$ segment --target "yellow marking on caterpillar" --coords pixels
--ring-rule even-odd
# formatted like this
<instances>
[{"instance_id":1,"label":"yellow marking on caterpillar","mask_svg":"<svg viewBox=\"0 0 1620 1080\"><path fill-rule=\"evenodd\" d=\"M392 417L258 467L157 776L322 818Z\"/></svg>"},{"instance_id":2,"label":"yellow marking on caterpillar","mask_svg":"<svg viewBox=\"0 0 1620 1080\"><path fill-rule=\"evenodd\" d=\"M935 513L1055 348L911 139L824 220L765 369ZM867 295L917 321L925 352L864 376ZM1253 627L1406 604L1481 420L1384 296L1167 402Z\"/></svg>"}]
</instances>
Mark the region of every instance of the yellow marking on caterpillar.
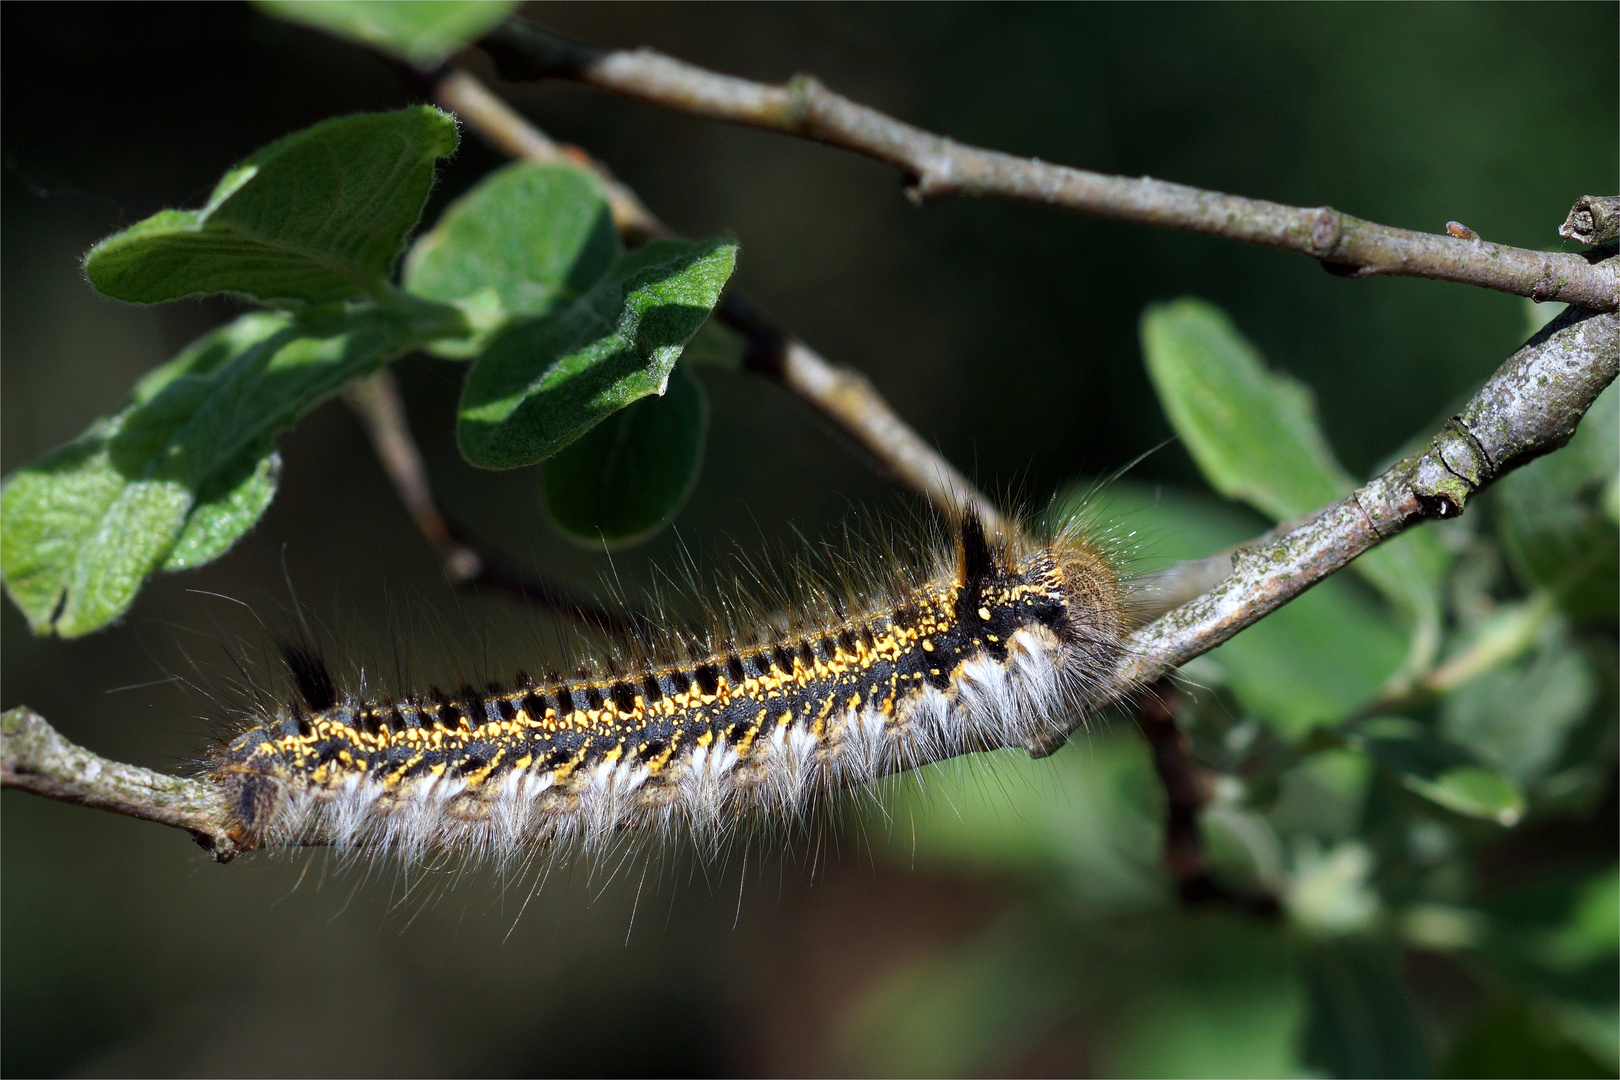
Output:
<instances>
[{"instance_id":1,"label":"yellow marking on caterpillar","mask_svg":"<svg viewBox=\"0 0 1620 1080\"><path fill-rule=\"evenodd\" d=\"M331 818L297 818L338 800L376 799L376 805L346 808L335 820L354 822L410 804L423 809L394 829L355 834L386 836L413 854L442 843L490 853L513 841L513 822L546 843L553 823L580 813L588 844L605 838L594 830L635 827L660 806L681 811L655 820L725 825L724 816L756 800L823 789L951 754L1041 736L1048 716L1059 716L1105 676L1119 651L1118 585L1103 556L1073 537L1048 544L992 548L965 523L955 559L940 558L932 580L907 579L900 564L890 592L842 594L876 597L852 613L843 599L813 612L788 613L788 635L762 623L759 638L742 645L726 642L687 663L609 662L609 676L510 691L468 692L430 705L345 702L299 715L272 717L218 754L214 768L237 818L231 829L257 843L294 840ZM628 760L660 780L625 801L591 779ZM453 808L440 799L411 804L410 795L477 758L483 762L466 774ZM1018 666L1002 642L1026 627L1049 663ZM736 752L707 756L703 783L695 788L679 782L684 768L724 738ZM971 661L977 680L1002 680L995 694L964 697L962 679ZM296 814L277 817L285 792L305 792ZM1006 715L982 717L967 706L989 700ZM762 784L775 769L810 770L782 775L789 785ZM485 819L504 821L505 834L479 833ZM525 800L493 813L495 798ZM520 776L534 783L498 785L496 778ZM658 683L656 701L637 690Z\"/></svg>"}]
</instances>

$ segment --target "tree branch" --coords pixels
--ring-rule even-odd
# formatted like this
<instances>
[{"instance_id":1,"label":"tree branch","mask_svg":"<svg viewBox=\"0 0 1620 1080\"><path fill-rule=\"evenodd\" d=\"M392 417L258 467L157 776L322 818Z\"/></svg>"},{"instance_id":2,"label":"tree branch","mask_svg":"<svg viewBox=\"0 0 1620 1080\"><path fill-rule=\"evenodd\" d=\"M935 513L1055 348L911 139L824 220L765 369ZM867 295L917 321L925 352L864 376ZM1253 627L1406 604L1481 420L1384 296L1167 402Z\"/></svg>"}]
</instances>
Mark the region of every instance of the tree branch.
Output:
<instances>
[{"instance_id":1,"label":"tree branch","mask_svg":"<svg viewBox=\"0 0 1620 1080\"><path fill-rule=\"evenodd\" d=\"M996 506L900 418L865 377L854 370L831 364L811 347L770 320L734 287L725 292L716 316L748 339L746 366L750 371L769 376L828 416L875 459L882 472L926 497L945 514L972 508L993 532L1008 528ZM434 94L441 106L456 114L500 151L516 158L543 163L570 163L596 174L618 229L627 243L634 245L671 232L630 189L581 149L556 143L468 73L452 70L438 81Z\"/></svg>"},{"instance_id":2,"label":"tree branch","mask_svg":"<svg viewBox=\"0 0 1620 1080\"><path fill-rule=\"evenodd\" d=\"M1164 865L1176 887L1178 899L1187 907L1217 902L1233 904L1263 917L1274 917L1281 912L1277 897L1264 894L1247 895L1230 891L1213 876L1201 836L1199 816L1212 797L1213 779L1192 757L1188 739L1177 724L1181 698L1173 680L1163 676L1139 694L1136 714L1138 729L1152 752L1155 771L1166 796L1166 827L1163 855Z\"/></svg>"},{"instance_id":3,"label":"tree branch","mask_svg":"<svg viewBox=\"0 0 1620 1080\"><path fill-rule=\"evenodd\" d=\"M503 79L564 78L676 111L794 135L860 153L905 171L909 196L917 203L944 196L995 196L1049 205L1091 215L1193 232L1294 251L1319 260L1328 271L1345 276L1404 275L1465 283L1544 301L1563 301L1606 312L1620 308L1620 269L1578 254L1534 251L1465 238L1394 228L1359 219L1326 206L1305 208L1220 193L1156 179L1112 176L961 144L850 101L804 75L778 87L715 73L648 49L610 49L573 41L512 17L477 42L495 61Z\"/></svg>"},{"instance_id":4,"label":"tree branch","mask_svg":"<svg viewBox=\"0 0 1620 1080\"><path fill-rule=\"evenodd\" d=\"M1228 577L1208 592L1138 631L1129 639L1126 658L1094 705L1124 698L1235 635L1379 543L1424 520L1455 517L1464 511L1469 498L1509 471L1566 443L1592 402L1620 371L1620 315L1570 308L1510 358L1423 451L1404 460L1342 500L1328 506L1307 523L1235 554ZM65 740L25 705L6 713L0 726L0 786L21 788L57 799L108 809L188 830L222 862L239 853L224 824L222 809L209 785L107 761ZM1030 750L1049 753L1061 740Z\"/></svg>"},{"instance_id":5,"label":"tree branch","mask_svg":"<svg viewBox=\"0 0 1620 1080\"><path fill-rule=\"evenodd\" d=\"M1510 358L1425 448L1297 527L1281 527L1232 554L1189 563L1154 586L1161 595L1184 592L1223 576L1210 590L1137 631L1129 639L1125 660L1093 704L1097 707L1159 683L1173 669L1222 643L1376 545L1422 520L1459 516L1470 497L1513 469L1568 442L1589 406L1620 370L1620 315L1571 307ZM67 741L33 710L21 705L0 717L0 785L171 825L189 832L221 862L242 851L229 834L222 801L211 785L109 761ZM749 338L752 367L802 364L799 393L827 403L823 407L901 476L937 464L935 499L951 507L981 496L931 452L857 374L840 372L741 302L726 318ZM440 99L499 145L532 160L570 160L597 170L625 235L656 236L665 229L634 195L579 152L558 147L468 76L455 72L440 82ZM463 546L433 504L419 457L405 427L396 392L381 382L356 390L350 400L366 419L381 458L423 532L454 562ZM1143 703L1143 721L1184 840L1202 799L1174 723L1172 700L1154 690ZM1172 843L1165 854L1185 894L1203 889L1202 853ZM1612 281L1619 259L1612 256L1594 265ZM908 438L922 448L915 460L903 449ZM1047 753L1062 740L1029 749Z\"/></svg>"}]
</instances>

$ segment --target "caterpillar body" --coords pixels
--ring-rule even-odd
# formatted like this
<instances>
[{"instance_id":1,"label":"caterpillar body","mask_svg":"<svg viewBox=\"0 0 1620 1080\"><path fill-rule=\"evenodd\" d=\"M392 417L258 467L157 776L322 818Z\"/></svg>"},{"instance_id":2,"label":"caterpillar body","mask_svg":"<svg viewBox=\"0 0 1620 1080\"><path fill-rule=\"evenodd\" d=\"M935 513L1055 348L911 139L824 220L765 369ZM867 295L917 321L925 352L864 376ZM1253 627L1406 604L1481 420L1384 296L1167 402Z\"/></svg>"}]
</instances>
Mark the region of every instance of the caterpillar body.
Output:
<instances>
[{"instance_id":1,"label":"caterpillar body","mask_svg":"<svg viewBox=\"0 0 1620 1080\"><path fill-rule=\"evenodd\" d=\"M521 676L510 686L380 701L342 695L315 653L294 648L286 657L303 703L274 710L213 754L205 769L226 802L231 837L242 849L315 842L417 860L438 849L499 859L565 844L601 848L628 831L685 831L701 840L716 837L749 812L799 817L820 793L976 750L1035 744L1072 724L1114 669L1122 652L1124 612L1117 568L1107 551L1073 524L1043 542L989 538L976 515L958 521L951 546L852 605L823 595L821 609L748 641L722 640L705 653L675 660L675 639L646 650L635 669L570 680Z\"/></svg>"}]
</instances>

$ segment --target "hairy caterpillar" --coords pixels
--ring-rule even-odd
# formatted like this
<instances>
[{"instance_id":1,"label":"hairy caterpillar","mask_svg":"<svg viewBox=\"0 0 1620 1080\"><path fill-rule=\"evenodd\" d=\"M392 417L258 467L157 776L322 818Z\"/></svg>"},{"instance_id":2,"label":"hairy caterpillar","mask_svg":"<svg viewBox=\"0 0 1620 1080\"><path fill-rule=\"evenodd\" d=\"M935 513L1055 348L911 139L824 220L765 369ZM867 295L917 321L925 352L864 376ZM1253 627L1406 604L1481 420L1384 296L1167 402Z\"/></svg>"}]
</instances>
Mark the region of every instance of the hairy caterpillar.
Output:
<instances>
[{"instance_id":1,"label":"hairy caterpillar","mask_svg":"<svg viewBox=\"0 0 1620 1080\"><path fill-rule=\"evenodd\" d=\"M212 756L205 771L226 800L233 839L245 848L314 841L417 860L438 849L500 859L564 843L599 849L629 831L686 830L700 839L720 834L742 813L800 816L819 793L975 750L1038 743L1086 707L1121 656L1125 622L1119 572L1107 551L1073 521L1046 541L989 538L976 515L959 520L951 543L916 570L893 569L882 586L842 600L824 589L814 603L750 641L711 635L704 652L670 634L646 645L633 668L571 679L518 677L514 685L380 701L342 695L316 653L296 647L285 654L302 702L270 712Z\"/></svg>"}]
</instances>

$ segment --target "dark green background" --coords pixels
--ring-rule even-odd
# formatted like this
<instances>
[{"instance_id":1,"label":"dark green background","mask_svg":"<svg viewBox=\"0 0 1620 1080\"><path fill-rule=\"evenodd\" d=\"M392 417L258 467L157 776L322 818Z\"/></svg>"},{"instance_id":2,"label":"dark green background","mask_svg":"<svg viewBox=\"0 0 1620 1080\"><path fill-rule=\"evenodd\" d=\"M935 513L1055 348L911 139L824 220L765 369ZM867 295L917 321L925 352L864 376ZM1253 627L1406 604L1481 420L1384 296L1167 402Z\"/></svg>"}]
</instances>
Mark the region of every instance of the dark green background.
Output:
<instances>
[{"instance_id":1,"label":"dark green background","mask_svg":"<svg viewBox=\"0 0 1620 1080\"><path fill-rule=\"evenodd\" d=\"M738 871L656 862L637 903L639 871L557 873L509 934L530 882L477 878L399 909L393 870L333 874L321 860L259 858L219 868L171 831L8 792L4 801L0 945L0 1070L10 1074L650 1074L823 1071L842 1007L896 965L999 919L1019 893L996 876L912 871L853 836L760 873L757 851L739 904ZM1169 433L1139 362L1136 317L1148 301L1195 293L1224 306L1271 360L1315 388L1329 437L1350 470L1363 475L1474 387L1524 336L1520 299L1436 282L1334 279L1302 257L994 202L948 201L915 211L887 167L808 143L663 113L570 86L546 85L516 98L549 131L599 155L681 233L740 239L739 285L828 357L863 369L922 435L993 491L1036 503L1072 478L1113 472ZM1615 5L1096 6L540 6L530 17L591 41L655 47L721 70L774 81L805 70L852 97L963 140L1105 171L1155 176L1437 232L1455 218L1492 241L1548 248L1573 197L1617 187ZM387 66L361 51L230 5L9 5L3 19L3 458L11 471L120 405L133 379L234 310L222 301L139 310L94 297L77 260L99 237L165 206L197 206L225 167L281 134L332 115L414 100ZM455 597L392 495L350 415L329 405L281 441L287 464L280 497L249 540L205 571L155 578L123 625L76 642L30 640L15 609L4 609L3 705L28 702L73 738L118 759L169 769L196 753L232 677L220 641L257 658L267 637L243 599L272 627L286 624L288 581L334 637L374 663L399 639L427 669L519 654L543 630L499 602ZM459 366L413 357L398 369L441 498L492 543L588 591L609 576L633 596L688 544L705 562L733 547L751 553L904 503L822 422L774 386L745 376L705 372L714 420L703 476L674 533L608 560L564 543L544 527L535 473L477 474L455 456L451 424ZM1083 1021L1068 1038L984 1062L984 1069L1027 1073L1102 1070ZM428 217L500 161L470 135L443 175ZM1173 445L1135 467L1137 480L1198 484L1187 456ZM1475 1000L1421 965L1414 984L1442 1010ZM1204 978L1195 965L1166 971L1148 994ZM1568 843L1608 845L1613 821ZM1130 949L1114 941L1111 964L1131 968Z\"/></svg>"}]
</instances>

